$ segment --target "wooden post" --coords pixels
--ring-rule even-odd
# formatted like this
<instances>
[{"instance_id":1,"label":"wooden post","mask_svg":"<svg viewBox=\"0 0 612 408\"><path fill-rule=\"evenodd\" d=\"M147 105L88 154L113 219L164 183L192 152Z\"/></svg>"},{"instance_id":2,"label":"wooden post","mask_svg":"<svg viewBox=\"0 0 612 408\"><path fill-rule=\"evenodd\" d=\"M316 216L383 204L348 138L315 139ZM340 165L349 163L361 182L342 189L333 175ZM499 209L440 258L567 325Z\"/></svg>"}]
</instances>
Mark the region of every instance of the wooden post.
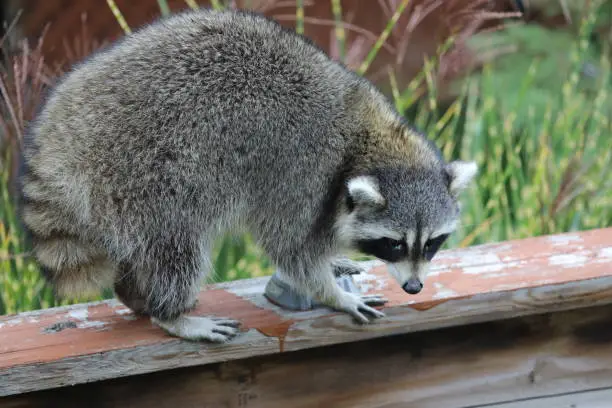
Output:
<instances>
[{"instance_id":1,"label":"wooden post","mask_svg":"<svg viewBox=\"0 0 612 408\"><path fill-rule=\"evenodd\" d=\"M226 345L188 342L168 336L144 318L137 318L116 300L38 311L0 318L0 397L0 406L17 407L77 406L186 407L383 407L453 408L493 404L506 408L567 406L594 407L601 401L610 401L612 386L612 228L584 232L534 238L441 252L436 258L424 291L417 296L405 294L380 263L371 263L369 271L356 279L366 293L381 293L391 301L383 308L387 317L367 326L356 325L349 316L323 308L305 312L287 312L269 303L262 295L267 278L243 280L204 288L195 315L212 313L242 320L245 332Z\"/></svg>"}]
</instances>

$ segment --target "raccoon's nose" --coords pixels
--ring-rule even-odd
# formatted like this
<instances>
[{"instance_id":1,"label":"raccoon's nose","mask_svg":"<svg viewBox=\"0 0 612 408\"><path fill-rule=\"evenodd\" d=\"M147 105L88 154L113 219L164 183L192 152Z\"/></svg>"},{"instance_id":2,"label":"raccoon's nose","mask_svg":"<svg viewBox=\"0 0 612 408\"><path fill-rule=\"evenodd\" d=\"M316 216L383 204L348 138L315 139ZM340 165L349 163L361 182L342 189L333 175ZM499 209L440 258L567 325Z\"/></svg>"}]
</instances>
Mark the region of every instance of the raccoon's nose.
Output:
<instances>
[{"instance_id":1,"label":"raccoon's nose","mask_svg":"<svg viewBox=\"0 0 612 408\"><path fill-rule=\"evenodd\" d=\"M406 281L402 287L405 292L409 294L416 294L420 292L421 291L423 287L423 283L419 280L416 278L412 278L407 281Z\"/></svg>"}]
</instances>

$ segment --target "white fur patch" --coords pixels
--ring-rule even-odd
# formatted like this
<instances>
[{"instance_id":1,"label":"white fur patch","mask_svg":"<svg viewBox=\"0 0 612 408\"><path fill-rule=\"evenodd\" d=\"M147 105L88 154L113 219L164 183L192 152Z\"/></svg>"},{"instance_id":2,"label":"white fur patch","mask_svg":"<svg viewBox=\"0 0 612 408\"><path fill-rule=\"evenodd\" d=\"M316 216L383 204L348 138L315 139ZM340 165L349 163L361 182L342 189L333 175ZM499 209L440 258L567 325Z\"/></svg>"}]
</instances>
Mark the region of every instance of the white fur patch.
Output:
<instances>
[{"instance_id":1,"label":"white fur patch","mask_svg":"<svg viewBox=\"0 0 612 408\"><path fill-rule=\"evenodd\" d=\"M446 234L450 234L456 230L458 224L458 220L452 220L440 226L430 234L431 239L437 238L441 235Z\"/></svg>"},{"instance_id":2,"label":"white fur patch","mask_svg":"<svg viewBox=\"0 0 612 408\"><path fill-rule=\"evenodd\" d=\"M412 248L415 246L416 242L416 232L413 230L408 230L406 233L406 240L405 240L408 247L408 248Z\"/></svg>"},{"instance_id":3,"label":"white fur patch","mask_svg":"<svg viewBox=\"0 0 612 408\"><path fill-rule=\"evenodd\" d=\"M377 182L372 177L364 176L358 176L348 181L348 192L355 202L359 204L366 204L383 205L385 201L384 197L379 193Z\"/></svg>"},{"instance_id":4,"label":"white fur patch","mask_svg":"<svg viewBox=\"0 0 612 408\"><path fill-rule=\"evenodd\" d=\"M401 234L393 230L388 229L381 225L371 224L364 224L362 225L358 225L354 227L353 232L354 236L360 239L370 239L389 238L398 240L402 239Z\"/></svg>"},{"instance_id":5,"label":"white fur patch","mask_svg":"<svg viewBox=\"0 0 612 408\"><path fill-rule=\"evenodd\" d=\"M412 266L410 262L400 262L396 263L386 263L389 272L395 279L397 283L401 286L409 279L413 276Z\"/></svg>"},{"instance_id":6,"label":"white fur patch","mask_svg":"<svg viewBox=\"0 0 612 408\"><path fill-rule=\"evenodd\" d=\"M428 262L420 262L418 266L417 276L421 282L421 283L425 284L426 282L427 276L429 275L430 267L430 263Z\"/></svg>"},{"instance_id":7,"label":"white fur patch","mask_svg":"<svg viewBox=\"0 0 612 408\"><path fill-rule=\"evenodd\" d=\"M465 189L475 176L478 172L478 168L475 162L454 161L448 164L448 170L451 177L450 189L452 193L457 193Z\"/></svg>"},{"instance_id":8,"label":"white fur patch","mask_svg":"<svg viewBox=\"0 0 612 408\"><path fill-rule=\"evenodd\" d=\"M345 250L351 248L351 243L358 239L371 239L388 238L400 240L402 236L399 232L386 228L382 225L376 224L365 224L358 221L353 213L348 214L343 214L339 216L335 224L335 227L342 246Z\"/></svg>"},{"instance_id":9,"label":"white fur patch","mask_svg":"<svg viewBox=\"0 0 612 408\"><path fill-rule=\"evenodd\" d=\"M389 272L395 279L400 286L401 286L409 279L414 277L418 278L421 283L425 284L427 276L429 273L429 262L419 262L415 271L414 265L409 261L402 261L404 262L390 263L386 263Z\"/></svg>"}]
</instances>

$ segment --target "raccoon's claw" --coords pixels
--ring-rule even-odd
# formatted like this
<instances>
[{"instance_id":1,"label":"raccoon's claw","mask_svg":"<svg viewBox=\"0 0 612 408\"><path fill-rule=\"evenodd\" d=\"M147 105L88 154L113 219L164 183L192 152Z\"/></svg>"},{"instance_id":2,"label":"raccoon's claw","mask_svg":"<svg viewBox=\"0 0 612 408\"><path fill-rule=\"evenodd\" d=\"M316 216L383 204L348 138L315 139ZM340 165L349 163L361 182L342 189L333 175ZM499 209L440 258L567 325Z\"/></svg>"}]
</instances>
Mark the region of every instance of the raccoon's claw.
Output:
<instances>
[{"instance_id":1,"label":"raccoon's claw","mask_svg":"<svg viewBox=\"0 0 612 408\"><path fill-rule=\"evenodd\" d=\"M219 343L227 342L239 333L240 322L234 320L223 318L215 318L188 316L182 316L172 322L161 321L152 317L152 322L164 329L168 334L188 340L195 341L207 340L212 342Z\"/></svg>"},{"instance_id":2,"label":"raccoon's claw","mask_svg":"<svg viewBox=\"0 0 612 408\"><path fill-rule=\"evenodd\" d=\"M235 320L224 318L211 317L213 318L209 318L214 322L219 325L232 327L237 328L241 326L240 322Z\"/></svg>"},{"instance_id":3,"label":"raccoon's claw","mask_svg":"<svg viewBox=\"0 0 612 408\"><path fill-rule=\"evenodd\" d=\"M348 313L361 323L368 323L372 320L365 315L369 315L375 318L380 318L385 316L383 313L369 306L369 304L374 305L380 305L385 304L387 300L378 295L372 295L360 296L349 293L343 293L342 297L334 308L341 311Z\"/></svg>"},{"instance_id":4,"label":"raccoon's claw","mask_svg":"<svg viewBox=\"0 0 612 408\"><path fill-rule=\"evenodd\" d=\"M371 295L367 295L361 296L361 298L365 303L366 305L373 306L381 306L387 303L388 303L388 299L382 296L382 295L373 294Z\"/></svg>"}]
</instances>

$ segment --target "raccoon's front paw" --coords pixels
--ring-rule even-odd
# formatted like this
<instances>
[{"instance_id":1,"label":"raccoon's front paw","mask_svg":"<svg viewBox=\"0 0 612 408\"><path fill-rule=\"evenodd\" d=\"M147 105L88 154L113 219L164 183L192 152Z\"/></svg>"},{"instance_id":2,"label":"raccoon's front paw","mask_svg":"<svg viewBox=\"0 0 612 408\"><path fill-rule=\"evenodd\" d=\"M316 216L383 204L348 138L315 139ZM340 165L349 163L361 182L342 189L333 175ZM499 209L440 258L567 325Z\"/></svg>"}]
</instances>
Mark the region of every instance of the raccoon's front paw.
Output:
<instances>
[{"instance_id":1,"label":"raccoon's front paw","mask_svg":"<svg viewBox=\"0 0 612 408\"><path fill-rule=\"evenodd\" d=\"M340 257L341 258L334 259L331 264L333 270L334 276L338 277L344 275L353 275L360 274L366 272L366 268L359 263L348 258Z\"/></svg>"},{"instance_id":2,"label":"raccoon's front paw","mask_svg":"<svg viewBox=\"0 0 612 408\"><path fill-rule=\"evenodd\" d=\"M329 302L328 305L336 310L345 312L351 315L360 323L368 323L371 321L365 314L369 315L374 319L386 316L383 313L371 307L372 306L381 306L387 303L389 301L380 295L369 295L361 296L346 292L343 292L339 297L332 302Z\"/></svg>"},{"instance_id":3,"label":"raccoon's front paw","mask_svg":"<svg viewBox=\"0 0 612 408\"><path fill-rule=\"evenodd\" d=\"M188 340L195 341L207 340L212 342L219 343L227 342L239 333L240 322L231 319L187 316L181 316L175 320L170 322L163 321L153 318L150 319L168 333L168 334Z\"/></svg>"}]
</instances>

